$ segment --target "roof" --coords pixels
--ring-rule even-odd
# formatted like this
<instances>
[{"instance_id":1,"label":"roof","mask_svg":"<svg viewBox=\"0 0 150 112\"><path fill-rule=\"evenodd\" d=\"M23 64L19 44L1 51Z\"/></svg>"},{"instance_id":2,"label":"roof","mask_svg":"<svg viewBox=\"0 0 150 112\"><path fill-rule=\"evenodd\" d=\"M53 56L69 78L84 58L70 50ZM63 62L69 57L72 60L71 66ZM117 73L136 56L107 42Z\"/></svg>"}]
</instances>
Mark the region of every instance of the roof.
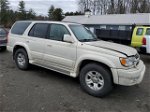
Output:
<instances>
[{"instance_id":1,"label":"roof","mask_svg":"<svg viewBox=\"0 0 150 112\"><path fill-rule=\"evenodd\" d=\"M80 24L78 23L73 22L61 21L52 21L38 20L20 20L15 22L27 22L40 23L50 23L63 24L68 24L66 25L73 24Z\"/></svg>"},{"instance_id":2,"label":"roof","mask_svg":"<svg viewBox=\"0 0 150 112\"><path fill-rule=\"evenodd\" d=\"M63 20L63 21L76 22L82 24L119 24L130 25L134 24L141 25L150 25L150 13L140 13L136 14L118 14L102 15L95 15L89 16L89 17L84 15L80 16L68 16L64 19Z\"/></svg>"}]
</instances>

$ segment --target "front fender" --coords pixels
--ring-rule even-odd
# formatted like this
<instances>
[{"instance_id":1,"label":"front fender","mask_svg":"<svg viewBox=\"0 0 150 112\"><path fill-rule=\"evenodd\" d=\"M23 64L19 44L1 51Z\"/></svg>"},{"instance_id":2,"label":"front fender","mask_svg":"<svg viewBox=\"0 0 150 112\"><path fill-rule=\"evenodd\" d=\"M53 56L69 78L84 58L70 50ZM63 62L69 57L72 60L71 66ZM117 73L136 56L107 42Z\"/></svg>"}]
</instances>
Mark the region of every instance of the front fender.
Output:
<instances>
[{"instance_id":1,"label":"front fender","mask_svg":"<svg viewBox=\"0 0 150 112\"><path fill-rule=\"evenodd\" d=\"M96 55L98 56L94 55L91 55L87 54L89 55L84 55L78 58L75 65L75 69L74 69L76 74L76 78L79 74L80 65L81 65L83 61L88 60L94 61L97 62L104 64L109 67L112 74L114 84L115 83L119 82L118 81L118 75L116 70L117 66L116 68L117 64L117 62L115 63L116 60L114 59L110 59L107 57L100 56Z\"/></svg>"},{"instance_id":2,"label":"front fender","mask_svg":"<svg viewBox=\"0 0 150 112\"><path fill-rule=\"evenodd\" d=\"M75 71L79 71L78 70L81 64L84 60L89 60L99 62L104 64L111 68L115 68L116 67L115 64L116 63L114 63L107 58L106 57L102 57L94 55L91 55L87 54L89 55L84 55L78 58L75 65Z\"/></svg>"}]
</instances>

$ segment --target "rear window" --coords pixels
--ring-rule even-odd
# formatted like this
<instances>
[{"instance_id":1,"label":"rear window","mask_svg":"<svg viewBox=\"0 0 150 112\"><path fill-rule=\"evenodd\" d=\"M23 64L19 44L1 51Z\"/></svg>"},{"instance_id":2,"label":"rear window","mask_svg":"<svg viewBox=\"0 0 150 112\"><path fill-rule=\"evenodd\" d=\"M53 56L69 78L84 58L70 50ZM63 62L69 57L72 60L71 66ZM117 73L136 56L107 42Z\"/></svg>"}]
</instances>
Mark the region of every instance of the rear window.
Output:
<instances>
[{"instance_id":1,"label":"rear window","mask_svg":"<svg viewBox=\"0 0 150 112\"><path fill-rule=\"evenodd\" d=\"M15 34L22 35L27 28L31 23L32 22L16 22L11 31L12 34Z\"/></svg>"},{"instance_id":2,"label":"rear window","mask_svg":"<svg viewBox=\"0 0 150 112\"><path fill-rule=\"evenodd\" d=\"M136 35L141 36L143 35L144 29L142 28L138 28L136 34Z\"/></svg>"},{"instance_id":3,"label":"rear window","mask_svg":"<svg viewBox=\"0 0 150 112\"><path fill-rule=\"evenodd\" d=\"M148 28L146 32L146 35L150 35L150 28Z\"/></svg>"}]
</instances>

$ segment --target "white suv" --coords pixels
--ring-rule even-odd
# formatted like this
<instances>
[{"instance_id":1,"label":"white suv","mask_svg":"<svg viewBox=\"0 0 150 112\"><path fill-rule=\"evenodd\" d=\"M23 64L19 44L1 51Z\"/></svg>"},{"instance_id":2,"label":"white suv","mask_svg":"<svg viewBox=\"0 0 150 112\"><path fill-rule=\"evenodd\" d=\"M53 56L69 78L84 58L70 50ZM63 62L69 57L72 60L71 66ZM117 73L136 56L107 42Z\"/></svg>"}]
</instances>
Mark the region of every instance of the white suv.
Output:
<instances>
[{"instance_id":1,"label":"white suv","mask_svg":"<svg viewBox=\"0 0 150 112\"><path fill-rule=\"evenodd\" d=\"M10 31L8 38L8 50L13 52L13 58L16 64L19 69L26 70L29 66L29 64L32 64L47 68L70 76L76 78L74 77L79 77L81 86L86 92L94 96L102 97L111 91L113 87L113 84L116 84L128 86L138 84L142 81L145 71L145 66L141 60L139 55L135 49L130 47L113 43L103 41L96 38L93 34L80 24L74 23L62 22L40 21L17 21L13 26Z\"/></svg>"}]
</instances>

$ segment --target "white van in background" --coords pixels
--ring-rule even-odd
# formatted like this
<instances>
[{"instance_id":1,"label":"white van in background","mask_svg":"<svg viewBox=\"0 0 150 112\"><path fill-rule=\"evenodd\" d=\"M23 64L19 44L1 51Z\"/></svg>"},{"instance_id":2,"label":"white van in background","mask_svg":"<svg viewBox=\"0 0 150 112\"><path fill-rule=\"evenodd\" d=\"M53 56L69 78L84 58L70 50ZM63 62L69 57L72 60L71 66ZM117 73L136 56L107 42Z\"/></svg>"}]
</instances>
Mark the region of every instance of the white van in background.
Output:
<instances>
[{"instance_id":1,"label":"white van in background","mask_svg":"<svg viewBox=\"0 0 150 112\"><path fill-rule=\"evenodd\" d=\"M146 35L145 37L146 41L146 46L145 44L146 52L146 53L150 54L150 35Z\"/></svg>"}]
</instances>

